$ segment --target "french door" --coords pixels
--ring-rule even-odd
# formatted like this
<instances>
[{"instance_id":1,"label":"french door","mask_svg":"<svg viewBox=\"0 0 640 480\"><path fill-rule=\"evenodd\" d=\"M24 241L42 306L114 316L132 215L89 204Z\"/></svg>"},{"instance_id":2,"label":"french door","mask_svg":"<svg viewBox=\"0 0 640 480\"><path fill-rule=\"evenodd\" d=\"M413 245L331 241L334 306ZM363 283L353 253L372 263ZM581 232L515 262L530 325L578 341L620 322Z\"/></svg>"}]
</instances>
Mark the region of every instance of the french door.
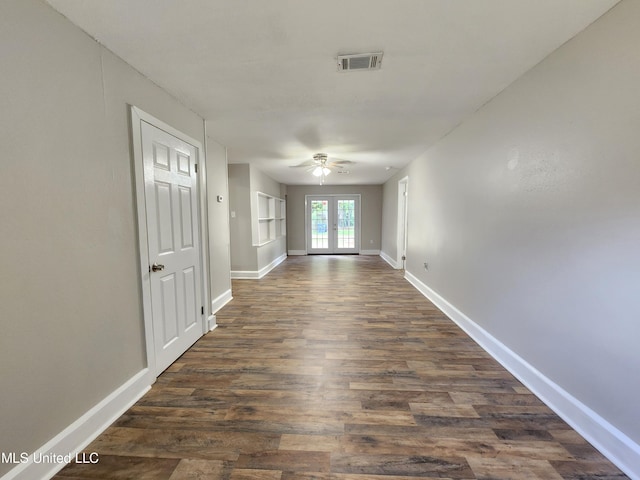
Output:
<instances>
[{"instance_id":1,"label":"french door","mask_svg":"<svg viewBox=\"0 0 640 480\"><path fill-rule=\"evenodd\" d=\"M322 196L306 195L307 221L307 254L322 254L359 253L360 247L360 195L328 195Z\"/></svg>"}]
</instances>

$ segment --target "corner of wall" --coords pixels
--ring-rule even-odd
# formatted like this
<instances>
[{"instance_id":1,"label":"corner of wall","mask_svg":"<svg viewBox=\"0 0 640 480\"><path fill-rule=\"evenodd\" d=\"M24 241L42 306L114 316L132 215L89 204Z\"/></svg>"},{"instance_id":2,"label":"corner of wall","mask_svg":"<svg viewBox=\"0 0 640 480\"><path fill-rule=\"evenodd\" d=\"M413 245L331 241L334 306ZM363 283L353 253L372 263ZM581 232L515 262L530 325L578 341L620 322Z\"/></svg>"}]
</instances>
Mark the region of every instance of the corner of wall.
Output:
<instances>
[{"instance_id":1,"label":"corner of wall","mask_svg":"<svg viewBox=\"0 0 640 480\"><path fill-rule=\"evenodd\" d=\"M401 267L395 260L386 253L382 251L381 250L379 256L393 268L396 269L400 269Z\"/></svg>"}]
</instances>

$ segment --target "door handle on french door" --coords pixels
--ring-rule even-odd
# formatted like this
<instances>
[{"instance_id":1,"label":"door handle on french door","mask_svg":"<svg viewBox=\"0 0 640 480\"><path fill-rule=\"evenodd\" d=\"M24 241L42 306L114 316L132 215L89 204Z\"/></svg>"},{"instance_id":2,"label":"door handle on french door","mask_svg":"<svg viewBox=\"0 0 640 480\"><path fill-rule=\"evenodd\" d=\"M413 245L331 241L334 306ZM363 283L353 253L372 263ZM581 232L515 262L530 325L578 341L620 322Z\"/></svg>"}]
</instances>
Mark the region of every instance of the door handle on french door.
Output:
<instances>
[{"instance_id":1,"label":"door handle on french door","mask_svg":"<svg viewBox=\"0 0 640 480\"><path fill-rule=\"evenodd\" d=\"M151 268L152 271L155 272L161 271L165 269L164 265L160 264L158 264L154 263Z\"/></svg>"}]
</instances>

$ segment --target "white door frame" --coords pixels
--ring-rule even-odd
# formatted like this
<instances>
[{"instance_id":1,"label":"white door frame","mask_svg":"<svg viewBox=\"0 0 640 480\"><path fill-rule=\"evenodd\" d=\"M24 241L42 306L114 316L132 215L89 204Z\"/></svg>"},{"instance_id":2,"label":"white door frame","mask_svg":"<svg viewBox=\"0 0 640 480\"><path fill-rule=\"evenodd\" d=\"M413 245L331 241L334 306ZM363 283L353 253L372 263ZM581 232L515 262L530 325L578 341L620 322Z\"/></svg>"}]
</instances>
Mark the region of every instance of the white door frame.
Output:
<instances>
[{"instance_id":1,"label":"white door frame","mask_svg":"<svg viewBox=\"0 0 640 480\"><path fill-rule=\"evenodd\" d=\"M339 197L357 197L356 207L357 217L357 223L355 231L356 238L355 241L355 250L357 251L351 254L360 254L361 250L361 205L362 201L361 194L309 194L305 196L305 253L309 255L310 236L309 238L310 229L309 227L311 219L309 216L309 211L308 204L309 200L314 198Z\"/></svg>"},{"instance_id":2,"label":"white door frame","mask_svg":"<svg viewBox=\"0 0 640 480\"><path fill-rule=\"evenodd\" d=\"M402 256L406 257L408 228L408 201L409 177L407 176L398 181L398 204L397 227L397 243L396 252L397 250L396 268L401 269L405 269L406 260Z\"/></svg>"},{"instance_id":3,"label":"white door frame","mask_svg":"<svg viewBox=\"0 0 640 480\"><path fill-rule=\"evenodd\" d=\"M194 146L196 150L199 207L198 224L200 242L199 263L201 275L200 281L202 290L201 295L204 311L201 320L203 335L211 328L214 318L210 311L211 306L208 283L209 276L207 247L208 243L208 235L205 158L203 146L201 142L185 134L134 106L131 106L131 122L136 199L141 280L147 366L152 383L155 379L156 362L154 341L150 275L149 271L150 261L148 251L148 237L144 177L144 164L142 146L141 122L144 121Z\"/></svg>"}]
</instances>

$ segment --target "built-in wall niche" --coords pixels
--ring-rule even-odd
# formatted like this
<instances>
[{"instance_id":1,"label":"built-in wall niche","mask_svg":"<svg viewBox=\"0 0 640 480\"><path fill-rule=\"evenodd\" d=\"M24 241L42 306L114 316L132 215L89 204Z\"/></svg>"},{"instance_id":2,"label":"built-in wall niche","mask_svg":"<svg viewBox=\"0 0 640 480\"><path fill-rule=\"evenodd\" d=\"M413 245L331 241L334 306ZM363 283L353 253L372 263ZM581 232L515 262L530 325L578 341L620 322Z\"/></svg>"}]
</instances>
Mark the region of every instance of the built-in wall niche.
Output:
<instances>
[{"instance_id":1,"label":"built-in wall niche","mask_svg":"<svg viewBox=\"0 0 640 480\"><path fill-rule=\"evenodd\" d=\"M253 220L254 229L254 235L253 242L254 246L260 246L275 240L279 237L286 235L286 204L285 200L261 192L257 192L256 202L254 212L256 214Z\"/></svg>"}]
</instances>

